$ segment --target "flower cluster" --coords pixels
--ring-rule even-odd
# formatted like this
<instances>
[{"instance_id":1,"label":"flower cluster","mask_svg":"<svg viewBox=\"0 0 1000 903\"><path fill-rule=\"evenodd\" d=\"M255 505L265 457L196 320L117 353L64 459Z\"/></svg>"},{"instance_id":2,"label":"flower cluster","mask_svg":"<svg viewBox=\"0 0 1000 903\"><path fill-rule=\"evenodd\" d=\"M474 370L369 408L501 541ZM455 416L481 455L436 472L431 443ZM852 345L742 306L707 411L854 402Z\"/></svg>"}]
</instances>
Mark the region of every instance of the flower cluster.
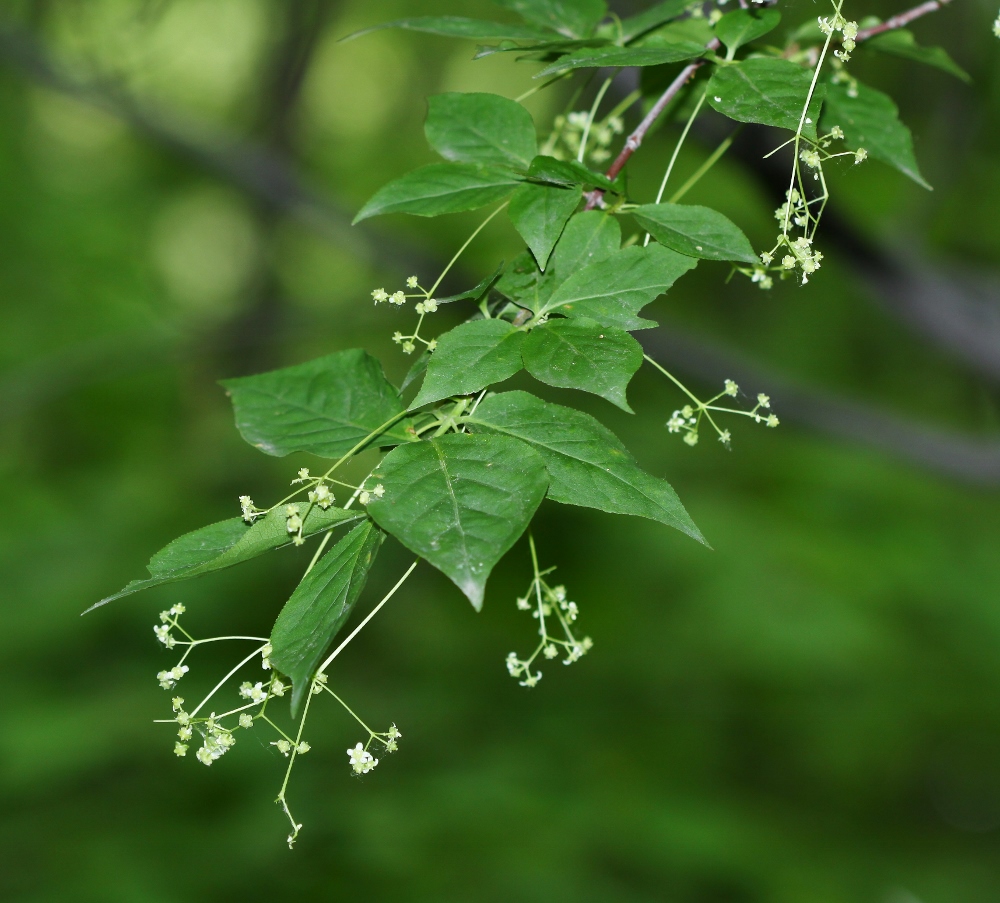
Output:
<instances>
[{"instance_id":1,"label":"flower cluster","mask_svg":"<svg viewBox=\"0 0 1000 903\"><path fill-rule=\"evenodd\" d=\"M360 742L352 749L348 748L347 753L350 760L350 764L355 774L366 774L375 768L378 764L379 760L371 755Z\"/></svg>"},{"instance_id":2,"label":"flower cluster","mask_svg":"<svg viewBox=\"0 0 1000 903\"><path fill-rule=\"evenodd\" d=\"M669 433L682 434L683 442L693 447L698 443L700 427L704 418L714 428L721 443L729 449L732 435L729 430L719 428L711 412L743 415L751 418L757 423L763 423L769 427L779 426L780 420L770 409L770 397L763 393L757 394L757 404L749 411L736 408L721 406L715 403L725 397L737 397L740 391L738 386L732 379L726 379L722 391L706 401L699 401L689 394L696 405L688 404L674 412L666 424Z\"/></svg>"},{"instance_id":3,"label":"flower cluster","mask_svg":"<svg viewBox=\"0 0 1000 903\"><path fill-rule=\"evenodd\" d=\"M536 686L542 677L542 671L531 668L539 655L550 661L564 654L563 665L569 665L577 661L593 647L593 640L588 636L578 639L570 626L578 619L579 611L576 603L568 599L565 587L561 585L551 586L543 578L555 568L539 572L534 554L534 544L532 540L531 544L536 574L526 593L515 601L520 611L532 611L532 617L539 621L538 633L540 640L532 654L527 659L521 659L516 652L509 653L505 660L508 673L515 678L521 678L519 685L530 688ZM549 635L547 625L552 623L553 617L558 623L565 638Z\"/></svg>"},{"instance_id":4,"label":"flower cluster","mask_svg":"<svg viewBox=\"0 0 1000 903\"><path fill-rule=\"evenodd\" d=\"M818 17L818 26L823 34L830 37L836 32L841 32L841 49L835 50L834 55L840 62L845 63L850 60L850 55L856 47L856 40L858 33L858 24L852 21L848 21L837 11L832 18Z\"/></svg>"},{"instance_id":5,"label":"flower cluster","mask_svg":"<svg viewBox=\"0 0 1000 903\"><path fill-rule=\"evenodd\" d=\"M401 290L390 294L382 288L376 289L371 293L375 303L386 302L398 306L403 306L408 298L421 298L414 307L419 317L418 323L412 334L406 335L397 330L392 337L393 342L400 345L402 350L406 354L411 354L416 350L417 342L422 343L431 353L437 348L437 341L433 339L427 340L418 335L425 315L435 313L438 309L439 303L431 296L431 292L424 290L419 284L418 277L414 275L407 278L406 283L407 288L419 290L416 294L407 294Z\"/></svg>"},{"instance_id":6,"label":"flower cluster","mask_svg":"<svg viewBox=\"0 0 1000 903\"><path fill-rule=\"evenodd\" d=\"M267 513L267 511L256 507L250 496L244 495L239 497L243 519L246 523L251 524L259 517Z\"/></svg>"},{"instance_id":7,"label":"flower cluster","mask_svg":"<svg viewBox=\"0 0 1000 903\"><path fill-rule=\"evenodd\" d=\"M586 156L590 163L601 164L610 159L612 155L611 147L616 137L624 132L624 122L619 115L612 113L601 121L591 123L588 134L589 111L577 111L555 117L553 124L553 131L545 146L541 152L561 160L578 160L583 136L587 133L588 150Z\"/></svg>"},{"instance_id":8,"label":"flower cluster","mask_svg":"<svg viewBox=\"0 0 1000 903\"><path fill-rule=\"evenodd\" d=\"M168 610L161 612L159 616L160 623L154 626L154 633L158 641L162 643L166 648L171 649L180 643L184 644L184 640L177 640L171 632L175 628L184 633L178 622L178 617L186 611L184 604L177 603Z\"/></svg>"},{"instance_id":9,"label":"flower cluster","mask_svg":"<svg viewBox=\"0 0 1000 903\"><path fill-rule=\"evenodd\" d=\"M370 490L362 488L362 489L359 495L359 502L364 506L368 505L372 496L380 499L384 497L385 493L385 487L380 483Z\"/></svg>"}]
</instances>

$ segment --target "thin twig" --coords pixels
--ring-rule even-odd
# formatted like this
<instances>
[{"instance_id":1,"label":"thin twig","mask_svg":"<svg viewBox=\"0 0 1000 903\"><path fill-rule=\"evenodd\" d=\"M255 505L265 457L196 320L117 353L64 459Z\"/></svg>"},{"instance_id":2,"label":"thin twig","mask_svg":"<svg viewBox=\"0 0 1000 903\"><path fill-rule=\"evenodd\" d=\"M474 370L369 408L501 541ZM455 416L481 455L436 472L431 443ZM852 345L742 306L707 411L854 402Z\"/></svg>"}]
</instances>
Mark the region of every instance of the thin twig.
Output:
<instances>
[{"instance_id":1,"label":"thin twig","mask_svg":"<svg viewBox=\"0 0 1000 903\"><path fill-rule=\"evenodd\" d=\"M615 179L644 140L646 134L677 94L704 63L705 59L699 59L685 67L660 97L643 120L627 138L622 150L610 166L605 175L610 181ZM586 209L590 210L596 207L604 193L602 189L596 189L588 194ZM719 48L720 42L714 38L706 46L706 50L713 51Z\"/></svg>"},{"instance_id":2,"label":"thin twig","mask_svg":"<svg viewBox=\"0 0 1000 903\"><path fill-rule=\"evenodd\" d=\"M856 44L884 32L904 27L914 20L932 12L938 11L952 0L926 0L926 1L904 12L891 17L883 23L859 31L855 38Z\"/></svg>"}]
</instances>

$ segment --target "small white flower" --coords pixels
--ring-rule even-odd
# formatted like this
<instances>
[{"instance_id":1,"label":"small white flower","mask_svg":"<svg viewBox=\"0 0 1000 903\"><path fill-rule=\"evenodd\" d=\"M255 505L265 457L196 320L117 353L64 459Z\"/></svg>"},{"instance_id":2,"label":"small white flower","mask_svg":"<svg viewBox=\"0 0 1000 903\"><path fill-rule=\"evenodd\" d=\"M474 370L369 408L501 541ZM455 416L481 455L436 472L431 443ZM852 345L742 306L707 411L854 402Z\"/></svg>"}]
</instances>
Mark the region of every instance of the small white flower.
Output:
<instances>
[{"instance_id":1,"label":"small white flower","mask_svg":"<svg viewBox=\"0 0 1000 903\"><path fill-rule=\"evenodd\" d=\"M438 343L436 339L433 339L428 342L427 347L427 351L432 353L436 350Z\"/></svg>"},{"instance_id":2,"label":"small white flower","mask_svg":"<svg viewBox=\"0 0 1000 903\"><path fill-rule=\"evenodd\" d=\"M407 288L416 288L418 285L418 276L414 275L407 278L406 282Z\"/></svg>"},{"instance_id":3,"label":"small white flower","mask_svg":"<svg viewBox=\"0 0 1000 903\"><path fill-rule=\"evenodd\" d=\"M253 718L249 714L244 712L240 714L239 719L239 726L242 728L251 728L253 725Z\"/></svg>"},{"instance_id":4,"label":"small white flower","mask_svg":"<svg viewBox=\"0 0 1000 903\"><path fill-rule=\"evenodd\" d=\"M193 735L193 729L189 726L184 726L179 729L177 733L178 736L181 741L187 741L191 739Z\"/></svg>"},{"instance_id":5,"label":"small white flower","mask_svg":"<svg viewBox=\"0 0 1000 903\"><path fill-rule=\"evenodd\" d=\"M402 350L406 355L412 354L415 349L415 345L412 341L408 340L402 344Z\"/></svg>"},{"instance_id":6,"label":"small white flower","mask_svg":"<svg viewBox=\"0 0 1000 903\"><path fill-rule=\"evenodd\" d=\"M404 305L406 301L405 293L401 291L397 291L387 298L391 304L398 306Z\"/></svg>"},{"instance_id":7,"label":"small white flower","mask_svg":"<svg viewBox=\"0 0 1000 903\"><path fill-rule=\"evenodd\" d=\"M517 608L522 611L526 611L531 609L531 603L528 598L524 597L519 597L516 601Z\"/></svg>"},{"instance_id":8,"label":"small white flower","mask_svg":"<svg viewBox=\"0 0 1000 903\"><path fill-rule=\"evenodd\" d=\"M187 752L188 747L187 745L179 742L175 742L174 750L174 754L179 757L185 757Z\"/></svg>"},{"instance_id":9,"label":"small white flower","mask_svg":"<svg viewBox=\"0 0 1000 903\"><path fill-rule=\"evenodd\" d=\"M569 602L566 606L566 618L567 622L572 623L577 619L579 612L578 605L574 602Z\"/></svg>"},{"instance_id":10,"label":"small white flower","mask_svg":"<svg viewBox=\"0 0 1000 903\"><path fill-rule=\"evenodd\" d=\"M393 723L387 733L388 738L391 740L398 740L402 735L394 723Z\"/></svg>"},{"instance_id":11,"label":"small white flower","mask_svg":"<svg viewBox=\"0 0 1000 903\"><path fill-rule=\"evenodd\" d=\"M368 506L371 497L369 491L362 491L359 496L359 501L362 506Z\"/></svg>"},{"instance_id":12,"label":"small white flower","mask_svg":"<svg viewBox=\"0 0 1000 903\"><path fill-rule=\"evenodd\" d=\"M678 433L685 425L685 420L681 415L681 411L675 411L666 425L669 432L672 433Z\"/></svg>"},{"instance_id":13,"label":"small white flower","mask_svg":"<svg viewBox=\"0 0 1000 903\"><path fill-rule=\"evenodd\" d=\"M763 393L759 393L757 397L758 405L761 407L766 408L770 408L770 397Z\"/></svg>"},{"instance_id":14,"label":"small white flower","mask_svg":"<svg viewBox=\"0 0 1000 903\"><path fill-rule=\"evenodd\" d=\"M280 739L277 741L272 741L269 745L274 745L281 754L287 757L291 751L292 745L288 740Z\"/></svg>"},{"instance_id":15,"label":"small white flower","mask_svg":"<svg viewBox=\"0 0 1000 903\"><path fill-rule=\"evenodd\" d=\"M373 495L380 499L385 495L385 487L381 484L377 484L372 491Z\"/></svg>"},{"instance_id":16,"label":"small white flower","mask_svg":"<svg viewBox=\"0 0 1000 903\"><path fill-rule=\"evenodd\" d=\"M288 687L279 678L274 677L270 685L270 694L277 697L282 697L285 693Z\"/></svg>"},{"instance_id":17,"label":"small white flower","mask_svg":"<svg viewBox=\"0 0 1000 903\"><path fill-rule=\"evenodd\" d=\"M355 748L347 750L351 766L356 774L366 774L377 766L379 760L375 758L363 748L362 744L358 743Z\"/></svg>"},{"instance_id":18,"label":"small white flower","mask_svg":"<svg viewBox=\"0 0 1000 903\"><path fill-rule=\"evenodd\" d=\"M534 676L528 671L524 680L518 683L522 686L529 687L534 687L542 677L542 672L538 671Z\"/></svg>"},{"instance_id":19,"label":"small white flower","mask_svg":"<svg viewBox=\"0 0 1000 903\"><path fill-rule=\"evenodd\" d=\"M543 648L543 653L546 658L549 659L555 658L558 654L558 650L555 645L550 643Z\"/></svg>"},{"instance_id":20,"label":"small white flower","mask_svg":"<svg viewBox=\"0 0 1000 903\"><path fill-rule=\"evenodd\" d=\"M308 500L312 503L317 505L324 510L328 509L332 505L335 500L334 495L325 483L321 483L316 485L314 489L308 493Z\"/></svg>"},{"instance_id":21,"label":"small white flower","mask_svg":"<svg viewBox=\"0 0 1000 903\"><path fill-rule=\"evenodd\" d=\"M726 379L724 382L724 394L734 397L739 393L739 387L732 379Z\"/></svg>"},{"instance_id":22,"label":"small white flower","mask_svg":"<svg viewBox=\"0 0 1000 903\"><path fill-rule=\"evenodd\" d=\"M858 148L855 152L855 164L859 164L866 160L868 153L865 148Z\"/></svg>"},{"instance_id":23,"label":"small white flower","mask_svg":"<svg viewBox=\"0 0 1000 903\"><path fill-rule=\"evenodd\" d=\"M731 435L729 430L721 430L719 437L719 441L728 446L731 440Z\"/></svg>"},{"instance_id":24,"label":"small white flower","mask_svg":"<svg viewBox=\"0 0 1000 903\"><path fill-rule=\"evenodd\" d=\"M302 755L310 751L311 747L308 742L303 741L298 743L295 749L297 754Z\"/></svg>"},{"instance_id":25,"label":"small white flower","mask_svg":"<svg viewBox=\"0 0 1000 903\"><path fill-rule=\"evenodd\" d=\"M273 650L272 644L268 643L261 649L262 659L262 668L265 670L270 670L271 668L269 657Z\"/></svg>"},{"instance_id":26,"label":"small white flower","mask_svg":"<svg viewBox=\"0 0 1000 903\"><path fill-rule=\"evenodd\" d=\"M692 447L697 444L698 440L698 434L695 432L689 432L683 437L683 441L687 444Z\"/></svg>"},{"instance_id":27,"label":"small white flower","mask_svg":"<svg viewBox=\"0 0 1000 903\"><path fill-rule=\"evenodd\" d=\"M777 416L772 413L767 417L765 422L768 427L777 427L780 422Z\"/></svg>"},{"instance_id":28,"label":"small white flower","mask_svg":"<svg viewBox=\"0 0 1000 903\"><path fill-rule=\"evenodd\" d=\"M514 677L520 676L522 672L522 665L515 652L510 652L505 661L506 666L510 675Z\"/></svg>"},{"instance_id":29,"label":"small white flower","mask_svg":"<svg viewBox=\"0 0 1000 903\"><path fill-rule=\"evenodd\" d=\"M438 309L438 304L437 300L433 299L429 299L423 302L424 311L427 313L435 313Z\"/></svg>"},{"instance_id":30,"label":"small white flower","mask_svg":"<svg viewBox=\"0 0 1000 903\"><path fill-rule=\"evenodd\" d=\"M376 304L389 300L389 296L382 287L371 292L371 296Z\"/></svg>"}]
</instances>

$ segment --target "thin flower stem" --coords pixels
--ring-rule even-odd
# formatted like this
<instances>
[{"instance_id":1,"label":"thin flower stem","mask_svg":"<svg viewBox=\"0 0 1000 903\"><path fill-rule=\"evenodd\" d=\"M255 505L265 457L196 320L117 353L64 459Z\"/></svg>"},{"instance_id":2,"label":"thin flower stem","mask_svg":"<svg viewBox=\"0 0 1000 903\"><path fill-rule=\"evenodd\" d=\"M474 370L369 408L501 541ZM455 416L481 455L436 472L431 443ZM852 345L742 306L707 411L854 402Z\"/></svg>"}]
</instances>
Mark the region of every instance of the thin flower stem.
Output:
<instances>
[{"instance_id":1,"label":"thin flower stem","mask_svg":"<svg viewBox=\"0 0 1000 903\"><path fill-rule=\"evenodd\" d=\"M585 128L582 133L578 155L577 162L583 163L585 157L586 147L593 122L600 104L603 99L606 92L613 81L614 76L606 79L597 94L590 110Z\"/></svg>"},{"instance_id":2,"label":"thin flower stem","mask_svg":"<svg viewBox=\"0 0 1000 903\"><path fill-rule=\"evenodd\" d=\"M264 647L262 646L246 657L229 672L213 689L191 713L191 717L194 717L215 694L219 690L225 685L225 683L243 667L258 655L262 653Z\"/></svg>"},{"instance_id":3,"label":"thin flower stem","mask_svg":"<svg viewBox=\"0 0 1000 903\"><path fill-rule=\"evenodd\" d=\"M707 95L707 89L702 93L689 117L677 142L660 185L655 203L659 204L662 200L669 179L680 152L694 122L699 113ZM651 234L647 232L643 244L647 246L651 238Z\"/></svg>"},{"instance_id":4,"label":"thin flower stem","mask_svg":"<svg viewBox=\"0 0 1000 903\"><path fill-rule=\"evenodd\" d=\"M543 643L547 634L545 623L541 591L541 579L539 570L537 554L532 532L529 532L529 545L532 559L534 575L534 584L536 592L540 625L540 632L543 638Z\"/></svg>"},{"instance_id":5,"label":"thin flower stem","mask_svg":"<svg viewBox=\"0 0 1000 903\"><path fill-rule=\"evenodd\" d=\"M669 379L689 397L699 408L702 404L699 399L668 371L648 355L643 355L644 359L651 364L664 375Z\"/></svg>"},{"instance_id":6,"label":"thin flower stem","mask_svg":"<svg viewBox=\"0 0 1000 903\"><path fill-rule=\"evenodd\" d=\"M431 298L447 274L462 254L476 237L495 216L508 206L509 201L503 204L490 214L472 233L451 259L439 276L435 283L427 293L427 297Z\"/></svg>"},{"instance_id":7,"label":"thin flower stem","mask_svg":"<svg viewBox=\"0 0 1000 903\"><path fill-rule=\"evenodd\" d=\"M537 93L549 87L557 82L566 78L572 75L575 70L570 70L561 73L538 85L537 85L515 98L515 102L520 103Z\"/></svg>"},{"instance_id":8,"label":"thin flower stem","mask_svg":"<svg viewBox=\"0 0 1000 903\"><path fill-rule=\"evenodd\" d=\"M341 644L327 658L317 670L317 675L323 673L330 664L360 631L389 600L402 585L411 574L419 562L419 558L414 561L403 575L392 588Z\"/></svg>"},{"instance_id":9,"label":"thin flower stem","mask_svg":"<svg viewBox=\"0 0 1000 903\"><path fill-rule=\"evenodd\" d=\"M373 737L377 735L337 694L324 684L323 689L335 698L346 711Z\"/></svg>"}]
</instances>

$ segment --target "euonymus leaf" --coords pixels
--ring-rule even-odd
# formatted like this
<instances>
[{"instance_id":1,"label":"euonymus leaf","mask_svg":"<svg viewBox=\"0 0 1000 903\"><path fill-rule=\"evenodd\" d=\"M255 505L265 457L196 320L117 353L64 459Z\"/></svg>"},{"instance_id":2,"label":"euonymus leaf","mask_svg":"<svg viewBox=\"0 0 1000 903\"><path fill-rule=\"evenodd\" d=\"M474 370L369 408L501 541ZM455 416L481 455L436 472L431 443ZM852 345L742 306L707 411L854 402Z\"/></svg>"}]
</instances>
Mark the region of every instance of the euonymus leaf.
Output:
<instances>
[{"instance_id":1,"label":"euonymus leaf","mask_svg":"<svg viewBox=\"0 0 1000 903\"><path fill-rule=\"evenodd\" d=\"M547 182L568 187L577 184L601 188L605 190L621 193L622 185L620 181L613 182L601 174L593 172L577 161L566 161L540 154L532 160L528 173L528 178L535 181Z\"/></svg>"},{"instance_id":2,"label":"euonymus leaf","mask_svg":"<svg viewBox=\"0 0 1000 903\"><path fill-rule=\"evenodd\" d=\"M151 578L131 581L123 590L96 603L88 611L114 600L150 587L198 576L244 562L273 549L289 544L292 538L287 529L287 509L282 505L256 520L252 526L246 524L242 518L233 518L201 528L176 539L154 555L147 566ZM300 503L303 523L303 537L327 531L340 524L363 517L363 513L334 507L325 509Z\"/></svg>"},{"instance_id":3,"label":"euonymus leaf","mask_svg":"<svg viewBox=\"0 0 1000 903\"><path fill-rule=\"evenodd\" d=\"M383 532L367 520L345 536L308 571L282 609L273 627L270 639L273 650L269 657L274 667L292 680L293 690L291 705L292 716L296 717L309 688L310 682L327 649L348 618L366 583L371 566L384 537Z\"/></svg>"},{"instance_id":4,"label":"euonymus leaf","mask_svg":"<svg viewBox=\"0 0 1000 903\"><path fill-rule=\"evenodd\" d=\"M718 38L728 49L732 55L741 47L772 31L780 23L781 15L777 10L769 8L754 9L736 9L724 15L715 25L715 33Z\"/></svg>"},{"instance_id":5,"label":"euonymus leaf","mask_svg":"<svg viewBox=\"0 0 1000 903\"><path fill-rule=\"evenodd\" d=\"M340 41L347 41L381 29L396 28L451 37L484 40L544 40L551 37L551 32L528 25L507 24L456 16L423 16L400 19L355 32L344 37Z\"/></svg>"},{"instance_id":6,"label":"euonymus leaf","mask_svg":"<svg viewBox=\"0 0 1000 903\"><path fill-rule=\"evenodd\" d=\"M431 356L421 390L411 405L411 409L455 395L466 395L507 379L522 369L521 347L525 334L503 319L474 320L460 325L438 338L438 347Z\"/></svg>"},{"instance_id":7,"label":"euonymus leaf","mask_svg":"<svg viewBox=\"0 0 1000 903\"><path fill-rule=\"evenodd\" d=\"M736 63L718 67L707 85L708 101L716 110L737 121L756 123L797 130L812 80L812 72L787 60L770 58L752 58ZM809 111L803 124L803 134L814 139L823 96L823 86L818 84L811 100Z\"/></svg>"},{"instance_id":8,"label":"euonymus leaf","mask_svg":"<svg viewBox=\"0 0 1000 903\"><path fill-rule=\"evenodd\" d=\"M510 170L500 167L461 163L445 163L423 166L383 186L364 206L354 219L355 223L374 216L392 213L405 213L429 217L475 209L505 198L518 186L519 180Z\"/></svg>"},{"instance_id":9,"label":"euonymus leaf","mask_svg":"<svg viewBox=\"0 0 1000 903\"><path fill-rule=\"evenodd\" d=\"M920 173L914 153L911 131L898 119L898 110L892 99L883 93L859 83L854 83L853 87L840 84L830 84L822 121L826 131L839 124L845 134L844 143L852 149L864 148L870 156L894 167L927 189L932 189Z\"/></svg>"},{"instance_id":10,"label":"euonymus leaf","mask_svg":"<svg viewBox=\"0 0 1000 903\"><path fill-rule=\"evenodd\" d=\"M621 243L620 225L615 217L601 211L595 210L578 213L571 218L553 252L546 273L541 273L532 255L527 252L517 257L498 284L496 289L520 305L539 314L557 286L586 265L606 258L617 252Z\"/></svg>"},{"instance_id":11,"label":"euonymus leaf","mask_svg":"<svg viewBox=\"0 0 1000 903\"><path fill-rule=\"evenodd\" d=\"M430 353L425 348L416 358L402 380L399 389L400 395L412 384L419 379L425 374L430 356Z\"/></svg>"},{"instance_id":12,"label":"euonymus leaf","mask_svg":"<svg viewBox=\"0 0 1000 903\"><path fill-rule=\"evenodd\" d=\"M580 38L588 37L605 14L607 8L604 0L494 0L498 5L513 10L530 22L550 28L569 37Z\"/></svg>"},{"instance_id":13,"label":"euonymus leaf","mask_svg":"<svg viewBox=\"0 0 1000 903\"><path fill-rule=\"evenodd\" d=\"M252 376L222 381L234 404L237 428L245 440L267 454L277 456L303 451L329 458L339 458L370 436L377 445L394 445L412 439L401 424L385 425L402 414L403 408L398 393L388 382L377 359L360 349L351 349L325 356L303 364Z\"/></svg>"},{"instance_id":14,"label":"euonymus leaf","mask_svg":"<svg viewBox=\"0 0 1000 903\"><path fill-rule=\"evenodd\" d=\"M591 263L608 258L621 248L621 231L617 218L599 210L578 212L568 223L552 255L551 270L564 279Z\"/></svg>"},{"instance_id":15,"label":"euonymus leaf","mask_svg":"<svg viewBox=\"0 0 1000 903\"><path fill-rule=\"evenodd\" d=\"M444 158L458 162L501 165L523 169L527 168L537 152L537 140L533 121L527 110L520 104L499 95L487 93L447 93L430 97L425 129L425 135L431 147Z\"/></svg>"},{"instance_id":16,"label":"euonymus leaf","mask_svg":"<svg viewBox=\"0 0 1000 903\"><path fill-rule=\"evenodd\" d=\"M637 317L638 311L668 289L678 278L697 264L697 259L677 253L657 243L644 247L632 247L620 250L610 257L591 264L575 273L559 286L545 304L542 313L555 312L574 317L587 317L607 326L615 326L630 331L656 326L655 322Z\"/></svg>"},{"instance_id":17,"label":"euonymus leaf","mask_svg":"<svg viewBox=\"0 0 1000 903\"><path fill-rule=\"evenodd\" d=\"M367 510L379 525L405 545L443 572L462 590L476 609L481 609L487 579L494 566L523 532L544 496L549 480L542 458L522 442L503 436L453 434L397 448L388 454L373 474L385 487L384 497L371 499Z\"/></svg>"},{"instance_id":18,"label":"euonymus leaf","mask_svg":"<svg viewBox=\"0 0 1000 903\"><path fill-rule=\"evenodd\" d=\"M620 24L622 41L626 43L647 32L683 14L690 5L689 0L665 0L654 5L643 12L622 20Z\"/></svg>"},{"instance_id":19,"label":"euonymus leaf","mask_svg":"<svg viewBox=\"0 0 1000 903\"><path fill-rule=\"evenodd\" d=\"M489 276L484 279L471 289L449 296L436 298L437 304L448 303L463 300L474 300L478 301L484 295L501 276L505 268L505 264L502 260L497 269Z\"/></svg>"},{"instance_id":20,"label":"euonymus leaf","mask_svg":"<svg viewBox=\"0 0 1000 903\"><path fill-rule=\"evenodd\" d=\"M706 53L704 45L692 42L681 41L673 44L665 43L652 47L625 47L611 46L581 49L565 56L538 72L534 77L541 78L567 71L584 68L654 66L696 58Z\"/></svg>"},{"instance_id":21,"label":"euonymus leaf","mask_svg":"<svg viewBox=\"0 0 1000 903\"><path fill-rule=\"evenodd\" d=\"M639 206L631 212L641 226L660 243L682 254L692 257L715 260L738 261L752 264L757 262L757 258L749 241L739 228L727 218L713 209L701 206L660 203Z\"/></svg>"},{"instance_id":22,"label":"euonymus leaf","mask_svg":"<svg viewBox=\"0 0 1000 903\"><path fill-rule=\"evenodd\" d=\"M971 77L955 63L947 52L942 47L924 47L917 44L912 32L904 29L894 29L874 36L864 41L862 45L865 49L869 49L919 62L936 67L957 77L966 82L971 82Z\"/></svg>"},{"instance_id":23,"label":"euonymus leaf","mask_svg":"<svg viewBox=\"0 0 1000 903\"><path fill-rule=\"evenodd\" d=\"M626 399L627 384L643 362L643 352L638 343L625 331L584 318L574 319L553 319L533 329L525 340L522 349L523 363L530 374L546 384L562 388L572 388L593 393L605 398L629 413L633 413Z\"/></svg>"},{"instance_id":24,"label":"euonymus leaf","mask_svg":"<svg viewBox=\"0 0 1000 903\"><path fill-rule=\"evenodd\" d=\"M555 287L554 267L551 263L546 273L541 272L534 257L528 250L516 257L496 286L497 291L521 306L537 313L543 308Z\"/></svg>"},{"instance_id":25,"label":"euonymus leaf","mask_svg":"<svg viewBox=\"0 0 1000 903\"><path fill-rule=\"evenodd\" d=\"M540 268L544 270L552 250L559 238L569 218L575 210L582 196L582 188L578 185L569 187L524 183L513 194L507 211L512 223L531 250Z\"/></svg>"},{"instance_id":26,"label":"euonymus leaf","mask_svg":"<svg viewBox=\"0 0 1000 903\"><path fill-rule=\"evenodd\" d=\"M619 439L590 415L556 404L545 402L526 392L516 391L488 396L478 407L468 423L469 429L513 437L531 446L543 458L551 480L547 496L560 503L594 508L611 513L645 517L678 529L701 542L706 542L668 483L641 470Z\"/></svg>"}]
</instances>

